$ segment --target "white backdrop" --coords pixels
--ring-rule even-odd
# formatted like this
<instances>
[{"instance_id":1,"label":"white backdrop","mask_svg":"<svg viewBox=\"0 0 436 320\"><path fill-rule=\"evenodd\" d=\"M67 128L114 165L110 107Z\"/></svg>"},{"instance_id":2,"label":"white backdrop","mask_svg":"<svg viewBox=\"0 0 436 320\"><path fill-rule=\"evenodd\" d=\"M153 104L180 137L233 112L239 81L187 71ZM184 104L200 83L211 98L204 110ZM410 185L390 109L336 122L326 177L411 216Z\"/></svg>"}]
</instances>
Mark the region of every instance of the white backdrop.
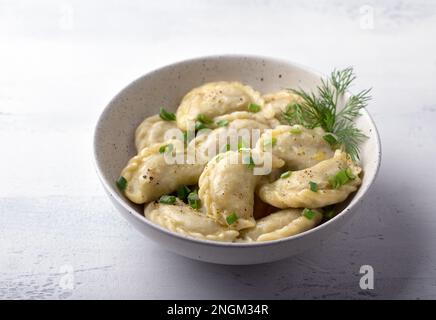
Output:
<instances>
[{"instance_id":1,"label":"white backdrop","mask_svg":"<svg viewBox=\"0 0 436 320\"><path fill-rule=\"evenodd\" d=\"M276 0L104 1L32 1L0 0L0 298L227 298L436 298L436 216L434 205L436 114L436 3L432 1L280 1ZM104 196L93 168L91 147L93 127L101 110L116 93L131 81L150 70L178 60L197 56L218 53L242 53L261 54L288 59L327 73L336 67L354 66L358 76L355 90L373 86L374 99L368 108L378 125L383 145L383 164L377 181L358 216L324 246L288 260L266 265L237 267L213 265L192 261L163 251L134 230L122 219ZM359 269L361 265L372 265L375 271L375 290L364 291L359 288Z\"/></svg>"}]
</instances>

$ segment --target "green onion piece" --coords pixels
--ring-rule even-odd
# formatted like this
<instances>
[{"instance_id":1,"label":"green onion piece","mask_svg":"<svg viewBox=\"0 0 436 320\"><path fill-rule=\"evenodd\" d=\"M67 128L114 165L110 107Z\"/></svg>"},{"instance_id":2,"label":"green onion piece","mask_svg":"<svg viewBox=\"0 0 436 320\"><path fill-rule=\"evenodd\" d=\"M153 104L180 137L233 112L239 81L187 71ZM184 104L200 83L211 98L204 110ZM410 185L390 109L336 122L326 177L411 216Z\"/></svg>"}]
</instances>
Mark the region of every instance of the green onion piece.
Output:
<instances>
[{"instance_id":1,"label":"green onion piece","mask_svg":"<svg viewBox=\"0 0 436 320\"><path fill-rule=\"evenodd\" d=\"M233 212L233 213L226 217L226 221L228 225L230 225L237 221L238 219L238 215L237 217L236 213Z\"/></svg>"},{"instance_id":2,"label":"green onion piece","mask_svg":"<svg viewBox=\"0 0 436 320\"><path fill-rule=\"evenodd\" d=\"M250 103L248 106L248 111L255 113L259 112L261 109L262 108L258 105L254 103Z\"/></svg>"},{"instance_id":3,"label":"green onion piece","mask_svg":"<svg viewBox=\"0 0 436 320\"><path fill-rule=\"evenodd\" d=\"M121 176L116 180L116 184L118 188L120 191L124 191L126 189L127 185L127 180L122 176Z\"/></svg>"},{"instance_id":4,"label":"green onion piece","mask_svg":"<svg viewBox=\"0 0 436 320\"><path fill-rule=\"evenodd\" d=\"M216 124L217 125L220 127L224 127L228 125L229 123L229 121L225 119L224 119L217 121Z\"/></svg>"},{"instance_id":5,"label":"green onion piece","mask_svg":"<svg viewBox=\"0 0 436 320\"><path fill-rule=\"evenodd\" d=\"M200 206L200 199L196 191L190 192L187 198L188 200L188 204L194 209L198 209Z\"/></svg>"},{"instance_id":6,"label":"green onion piece","mask_svg":"<svg viewBox=\"0 0 436 320\"><path fill-rule=\"evenodd\" d=\"M326 211L324 215L324 217L328 220L332 219L336 214L335 210L333 209L329 209L331 210Z\"/></svg>"},{"instance_id":7,"label":"green onion piece","mask_svg":"<svg viewBox=\"0 0 436 320\"><path fill-rule=\"evenodd\" d=\"M162 107L161 106L159 114L160 118L166 121L175 121L176 119L176 115L173 113L167 111Z\"/></svg>"},{"instance_id":8,"label":"green onion piece","mask_svg":"<svg viewBox=\"0 0 436 320\"><path fill-rule=\"evenodd\" d=\"M204 123L197 121L196 120L195 126L195 130L198 131L203 130L201 129L206 129L207 127Z\"/></svg>"},{"instance_id":9,"label":"green onion piece","mask_svg":"<svg viewBox=\"0 0 436 320\"><path fill-rule=\"evenodd\" d=\"M166 144L168 145L163 145L159 148L159 152L162 153L171 152L173 149L173 145L171 144Z\"/></svg>"},{"instance_id":10,"label":"green onion piece","mask_svg":"<svg viewBox=\"0 0 436 320\"><path fill-rule=\"evenodd\" d=\"M332 188L337 189L343 185L347 183L351 180L346 171L346 169L338 171L333 177L332 175L329 179L329 183Z\"/></svg>"},{"instance_id":11,"label":"green onion piece","mask_svg":"<svg viewBox=\"0 0 436 320\"><path fill-rule=\"evenodd\" d=\"M251 155L246 155L248 156L244 157L243 162L247 167L247 168L251 169L255 167L255 164L253 159Z\"/></svg>"},{"instance_id":12,"label":"green onion piece","mask_svg":"<svg viewBox=\"0 0 436 320\"><path fill-rule=\"evenodd\" d=\"M318 191L318 187L317 183L316 183L312 181L310 181L309 184L310 190L314 192L317 192Z\"/></svg>"},{"instance_id":13,"label":"green onion piece","mask_svg":"<svg viewBox=\"0 0 436 320\"><path fill-rule=\"evenodd\" d=\"M177 197L183 201L185 201L186 200L188 196L191 191L187 186L183 185L176 190L177 196Z\"/></svg>"},{"instance_id":14,"label":"green onion piece","mask_svg":"<svg viewBox=\"0 0 436 320\"><path fill-rule=\"evenodd\" d=\"M198 114L196 120L204 124L209 124L213 123L213 120L206 116L207 115L202 114Z\"/></svg>"},{"instance_id":15,"label":"green onion piece","mask_svg":"<svg viewBox=\"0 0 436 320\"><path fill-rule=\"evenodd\" d=\"M283 173L280 175L280 178L283 179L290 177L292 173L291 171L287 171Z\"/></svg>"},{"instance_id":16,"label":"green onion piece","mask_svg":"<svg viewBox=\"0 0 436 320\"><path fill-rule=\"evenodd\" d=\"M351 169L352 168L347 168L345 171L347 175L350 180L354 180L356 177L353 173Z\"/></svg>"},{"instance_id":17,"label":"green onion piece","mask_svg":"<svg viewBox=\"0 0 436 320\"><path fill-rule=\"evenodd\" d=\"M162 203L167 204L171 204L171 205L175 203L176 201L176 197L171 195L164 195L160 197L159 202Z\"/></svg>"},{"instance_id":18,"label":"green onion piece","mask_svg":"<svg viewBox=\"0 0 436 320\"><path fill-rule=\"evenodd\" d=\"M231 150L231 145L229 144L225 144L227 145L223 146L220 153L223 153Z\"/></svg>"},{"instance_id":19,"label":"green onion piece","mask_svg":"<svg viewBox=\"0 0 436 320\"><path fill-rule=\"evenodd\" d=\"M301 129L297 127L298 128L291 128L290 131L291 134L301 134L302 132L302 130Z\"/></svg>"},{"instance_id":20,"label":"green onion piece","mask_svg":"<svg viewBox=\"0 0 436 320\"><path fill-rule=\"evenodd\" d=\"M315 212L309 209L305 208L303 211L303 217L304 215L307 219L312 220L313 218L316 214Z\"/></svg>"},{"instance_id":21,"label":"green onion piece","mask_svg":"<svg viewBox=\"0 0 436 320\"><path fill-rule=\"evenodd\" d=\"M264 147L268 147L270 144L272 147L277 143L277 139L275 137L271 137L273 138L264 141Z\"/></svg>"},{"instance_id":22,"label":"green onion piece","mask_svg":"<svg viewBox=\"0 0 436 320\"><path fill-rule=\"evenodd\" d=\"M237 145L238 152L239 151L243 151L243 149L247 149L247 147L244 141L245 140L240 139Z\"/></svg>"},{"instance_id":23,"label":"green onion piece","mask_svg":"<svg viewBox=\"0 0 436 320\"><path fill-rule=\"evenodd\" d=\"M334 148L338 146L338 142L336 138L331 134L329 133L325 135L324 134L323 139L327 142L328 142L331 147Z\"/></svg>"},{"instance_id":24,"label":"green onion piece","mask_svg":"<svg viewBox=\"0 0 436 320\"><path fill-rule=\"evenodd\" d=\"M188 131L184 131L183 134L183 141L185 145L187 145L189 141L188 140Z\"/></svg>"}]
</instances>

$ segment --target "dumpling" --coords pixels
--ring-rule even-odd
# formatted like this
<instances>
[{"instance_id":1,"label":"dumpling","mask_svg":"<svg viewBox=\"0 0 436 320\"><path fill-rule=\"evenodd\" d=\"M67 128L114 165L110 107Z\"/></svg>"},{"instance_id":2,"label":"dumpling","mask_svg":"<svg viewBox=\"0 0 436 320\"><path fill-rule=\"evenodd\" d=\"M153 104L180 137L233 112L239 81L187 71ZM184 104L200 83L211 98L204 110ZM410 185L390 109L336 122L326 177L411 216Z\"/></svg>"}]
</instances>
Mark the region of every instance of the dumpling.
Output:
<instances>
[{"instance_id":1,"label":"dumpling","mask_svg":"<svg viewBox=\"0 0 436 320\"><path fill-rule=\"evenodd\" d=\"M256 221L256 226L245 230L241 231L241 241L246 242L275 240L295 235L313 228L321 222L322 218L322 214L316 210L312 211L315 215L310 218L302 215L303 209L286 209L271 214Z\"/></svg>"},{"instance_id":2,"label":"dumpling","mask_svg":"<svg viewBox=\"0 0 436 320\"><path fill-rule=\"evenodd\" d=\"M271 146L271 150L274 155L284 160L288 169L295 170L301 170L313 166L321 161L332 157L334 152L328 142L324 140L325 131L321 128L308 129L300 125L291 126L283 125L268 131L261 136L257 143L256 149L260 151L265 149L268 144Z\"/></svg>"},{"instance_id":3,"label":"dumpling","mask_svg":"<svg viewBox=\"0 0 436 320\"><path fill-rule=\"evenodd\" d=\"M288 178L280 178L272 183L266 184L259 187L258 192L259 197L265 202L279 208L319 208L344 201L350 193L354 192L361 183L359 176L361 168L353 163L344 151L337 150L332 158L320 162L314 166L303 170L292 172ZM332 177L335 177L340 171L348 169L354 178L335 188L331 185ZM316 183L317 191L313 191L310 187L311 182Z\"/></svg>"},{"instance_id":4,"label":"dumpling","mask_svg":"<svg viewBox=\"0 0 436 320\"><path fill-rule=\"evenodd\" d=\"M250 148L254 146L264 130L268 129L268 126L253 119L236 119L230 122L227 126L218 128L211 131L209 133L201 134L191 141L188 146L189 152L195 153L197 163L206 163L216 155L222 152L233 150L237 150L239 141L243 141L244 147Z\"/></svg>"},{"instance_id":5,"label":"dumpling","mask_svg":"<svg viewBox=\"0 0 436 320\"><path fill-rule=\"evenodd\" d=\"M155 115L145 119L137 128L135 132L135 144L138 152L144 148L156 143L161 143L165 141L165 133L170 130L177 128L176 121L165 121L161 119L159 115Z\"/></svg>"},{"instance_id":6,"label":"dumpling","mask_svg":"<svg viewBox=\"0 0 436 320\"><path fill-rule=\"evenodd\" d=\"M129 198L132 202L140 204L154 200L162 195L170 193L174 191L181 185L191 185L196 184L204 166L203 164L189 164L182 162L168 161L166 152L161 153L163 147L170 145L177 155L184 157L183 142L179 140L170 140L160 144L155 144L149 147L142 149L139 154L131 159L120 175L127 181L127 186L124 192L127 198Z\"/></svg>"},{"instance_id":7,"label":"dumpling","mask_svg":"<svg viewBox=\"0 0 436 320\"><path fill-rule=\"evenodd\" d=\"M181 201L178 200L175 205L171 205L154 202L147 205L144 212L145 217L157 224L171 231L187 236L195 238L215 241L232 242L239 234L239 232L225 227L200 212L196 211Z\"/></svg>"},{"instance_id":8,"label":"dumpling","mask_svg":"<svg viewBox=\"0 0 436 320\"><path fill-rule=\"evenodd\" d=\"M211 119L217 116L236 111L245 111L252 102L262 107L263 105L263 100L258 92L249 87L238 82L229 82L221 81L208 83L189 91L182 100L176 114L178 127L183 130L187 130L189 126L189 122L194 122L200 113Z\"/></svg>"},{"instance_id":9,"label":"dumpling","mask_svg":"<svg viewBox=\"0 0 436 320\"><path fill-rule=\"evenodd\" d=\"M257 184L262 176L254 174L253 168L247 160L247 155L251 160L252 158L244 152L229 151L218 155L209 162L200 177L199 182L199 197L209 216L224 225L229 225L233 228L238 230L251 227L255 225L255 221L253 217L254 193ZM238 218L229 224L229 217ZM279 162L271 165L279 166L284 164Z\"/></svg>"},{"instance_id":10,"label":"dumpling","mask_svg":"<svg viewBox=\"0 0 436 320\"><path fill-rule=\"evenodd\" d=\"M214 117L214 122L216 123L223 120L228 121L232 121L240 119L244 119L254 121L258 123L260 123L269 127L269 128L273 128L279 125L281 125L280 124L279 120L272 118L266 118L262 112L256 112L256 113L245 111L236 111L231 113L222 115L215 118Z\"/></svg>"},{"instance_id":11,"label":"dumpling","mask_svg":"<svg viewBox=\"0 0 436 320\"><path fill-rule=\"evenodd\" d=\"M261 112L263 116L267 119L274 119L272 118L281 119L282 113L286 111L288 105L301 102L303 100L299 96L293 93L289 90L282 90L277 92L265 95L263 97L265 103L264 107Z\"/></svg>"}]
</instances>

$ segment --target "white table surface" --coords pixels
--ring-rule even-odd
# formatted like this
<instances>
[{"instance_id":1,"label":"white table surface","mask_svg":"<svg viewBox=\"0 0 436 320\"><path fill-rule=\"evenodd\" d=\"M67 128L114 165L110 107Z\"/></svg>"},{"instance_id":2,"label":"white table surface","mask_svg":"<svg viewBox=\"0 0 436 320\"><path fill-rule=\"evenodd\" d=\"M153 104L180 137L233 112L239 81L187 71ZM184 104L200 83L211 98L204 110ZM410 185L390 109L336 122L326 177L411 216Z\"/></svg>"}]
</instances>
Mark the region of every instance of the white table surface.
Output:
<instances>
[{"instance_id":1,"label":"white table surface","mask_svg":"<svg viewBox=\"0 0 436 320\"><path fill-rule=\"evenodd\" d=\"M170 299L331 298L408 298L415 299L436 298L436 213L435 209L436 151L436 3L432 1L272 1L268 0L240 1L229 0L187 1L37 1L2 1L0 7L0 298L79 299L98 298ZM134 79L150 70L181 59L215 53L252 53L281 57L307 65L326 73L337 67L354 66L358 76L356 90L372 86L374 99L368 108L378 125L383 145L383 163L377 180L358 215L326 244L299 256L275 263L255 266L223 266L197 262L166 252L133 229L116 211L106 198L93 169L92 154L93 127L99 114L112 96ZM360 265L372 265L375 271L375 290L364 291L359 288ZM373 26L365 24L366 13L373 11Z\"/></svg>"}]
</instances>

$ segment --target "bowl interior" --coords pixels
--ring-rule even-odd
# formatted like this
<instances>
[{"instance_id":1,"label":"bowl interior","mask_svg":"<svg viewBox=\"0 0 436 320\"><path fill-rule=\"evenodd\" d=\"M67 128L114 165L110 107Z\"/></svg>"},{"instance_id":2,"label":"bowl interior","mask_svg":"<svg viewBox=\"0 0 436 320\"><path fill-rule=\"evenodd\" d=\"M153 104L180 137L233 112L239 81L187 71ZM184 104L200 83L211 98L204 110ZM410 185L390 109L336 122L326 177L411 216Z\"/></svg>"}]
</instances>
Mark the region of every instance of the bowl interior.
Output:
<instances>
[{"instance_id":1,"label":"bowl interior","mask_svg":"<svg viewBox=\"0 0 436 320\"><path fill-rule=\"evenodd\" d=\"M299 87L309 90L314 89L319 82L320 74L290 62L265 57L235 56L215 56L184 61L167 66L149 73L133 82L119 93L109 104L101 115L96 128L94 146L96 164L102 179L111 194L120 194L120 200L134 212L142 216L143 206L134 205L121 195L117 189L114 182L129 159L136 154L134 143L134 131L144 118L158 113L160 107L164 107L168 110L175 112L181 99L189 90L206 82L223 80L228 81L238 81L248 84L263 94L273 92L284 88ZM361 145L361 162L364 172L362 185L350 202L347 207L351 206L358 201L368 188L376 176L380 159L380 146L377 131L368 113L364 110L361 117L357 121L357 126L370 138Z\"/></svg>"}]
</instances>

